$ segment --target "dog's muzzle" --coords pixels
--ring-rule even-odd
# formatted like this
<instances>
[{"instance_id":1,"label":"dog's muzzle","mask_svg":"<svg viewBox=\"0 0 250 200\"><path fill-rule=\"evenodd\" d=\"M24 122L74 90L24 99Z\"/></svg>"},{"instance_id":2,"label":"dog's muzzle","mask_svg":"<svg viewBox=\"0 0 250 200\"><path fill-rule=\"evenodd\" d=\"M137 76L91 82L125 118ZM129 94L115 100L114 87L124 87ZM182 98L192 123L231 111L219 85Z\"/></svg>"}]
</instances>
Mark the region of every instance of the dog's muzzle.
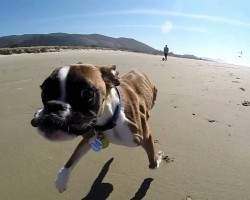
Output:
<instances>
[{"instance_id":1,"label":"dog's muzzle","mask_svg":"<svg viewBox=\"0 0 250 200\"><path fill-rule=\"evenodd\" d=\"M42 132L47 135L50 135L57 131L62 131L68 133L68 134L81 135L83 134L91 128L92 128L94 123L96 119L96 115L92 113L88 114L90 115L85 115L80 112L76 111L73 110L69 104L59 101L49 101L44 104L44 108L39 110L36 112L34 117L31 121L31 125L34 127L38 128L39 131Z\"/></svg>"},{"instance_id":2,"label":"dog's muzzle","mask_svg":"<svg viewBox=\"0 0 250 200\"><path fill-rule=\"evenodd\" d=\"M34 127L38 127L40 125L44 123L47 124L53 123L53 121L55 121L54 123L59 123L60 120L64 121L69 113L70 111L70 107L69 105L59 101L49 101L44 104L44 108L39 110L36 112L34 117L31 121L31 125Z\"/></svg>"}]
</instances>

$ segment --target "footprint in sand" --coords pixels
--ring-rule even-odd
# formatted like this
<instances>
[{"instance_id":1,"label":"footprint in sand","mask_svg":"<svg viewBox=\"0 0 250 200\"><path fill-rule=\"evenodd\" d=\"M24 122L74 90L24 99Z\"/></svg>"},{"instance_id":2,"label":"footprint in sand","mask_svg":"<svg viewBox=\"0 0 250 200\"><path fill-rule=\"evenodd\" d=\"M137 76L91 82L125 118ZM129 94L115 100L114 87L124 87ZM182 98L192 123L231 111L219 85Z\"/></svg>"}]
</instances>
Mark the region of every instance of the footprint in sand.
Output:
<instances>
[{"instance_id":1,"label":"footprint in sand","mask_svg":"<svg viewBox=\"0 0 250 200\"><path fill-rule=\"evenodd\" d=\"M174 158L170 158L169 156L163 156L162 159L165 163L169 163L174 162Z\"/></svg>"},{"instance_id":2,"label":"footprint in sand","mask_svg":"<svg viewBox=\"0 0 250 200\"><path fill-rule=\"evenodd\" d=\"M250 106L250 101L243 101L242 104L244 106Z\"/></svg>"},{"instance_id":3,"label":"footprint in sand","mask_svg":"<svg viewBox=\"0 0 250 200\"><path fill-rule=\"evenodd\" d=\"M208 122L213 123L218 121L215 120L209 120L208 118Z\"/></svg>"},{"instance_id":4,"label":"footprint in sand","mask_svg":"<svg viewBox=\"0 0 250 200\"><path fill-rule=\"evenodd\" d=\"M245 88L242 87L238 88L242 90L242 91L246 91Z\"/></svg>"}]
</instances>

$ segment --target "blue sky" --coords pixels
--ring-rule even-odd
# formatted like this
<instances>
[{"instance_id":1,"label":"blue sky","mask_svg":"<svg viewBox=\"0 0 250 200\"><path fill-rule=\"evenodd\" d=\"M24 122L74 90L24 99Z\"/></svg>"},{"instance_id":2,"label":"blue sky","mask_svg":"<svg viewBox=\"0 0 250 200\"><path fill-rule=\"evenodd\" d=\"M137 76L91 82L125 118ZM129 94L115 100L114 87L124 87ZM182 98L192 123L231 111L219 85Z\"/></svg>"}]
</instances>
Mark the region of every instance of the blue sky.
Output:
<instances>
[{"instance_id":1,"label":"blue sky","mask_svg":"<svg viewBox=\"0 0 250 200\"><path fill-rule=\"evenodd\" d=\"M0 36L25 34L32 33L45 33L60 32L85 34L94 33L102 34L113 37L124 37L133 38L160 50L167 44L172 52L179 54L191 54L202 57L207 57L217 59L221 59L228 62L246 65L250 65L250 0L122 0L56 0L0 0ZM242 51L242 55L237 52Z\"/></svg>"}]
</instances>

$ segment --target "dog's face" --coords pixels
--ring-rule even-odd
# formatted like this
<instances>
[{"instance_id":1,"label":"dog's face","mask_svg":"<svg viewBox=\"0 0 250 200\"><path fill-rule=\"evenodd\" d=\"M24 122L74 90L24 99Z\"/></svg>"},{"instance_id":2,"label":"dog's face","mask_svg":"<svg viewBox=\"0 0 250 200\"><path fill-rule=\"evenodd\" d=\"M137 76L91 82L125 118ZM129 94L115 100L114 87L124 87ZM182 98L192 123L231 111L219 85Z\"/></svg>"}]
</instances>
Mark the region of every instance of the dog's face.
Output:
<instances>
[{"instance_id":1,"label":"dog's face","mask_svg":"<svg viewBox=\"0 0 250 200\"><path fill-rule=\"evenodd\" d=\"M41 95L43 104L43 108L38 110L35 114L31 122L32 126L37 128L39 133L40 133L46 138L50 140L66 140L71 139L79 135L82 135L90 129L95 123L97 117L101 115L106 98L113 86L119 85L119 79L115 70L115 66L109 67L96 67L92 65L78 64L59 68L53 71L51 75L41 84Z\"/></svg>"}]
</instances>

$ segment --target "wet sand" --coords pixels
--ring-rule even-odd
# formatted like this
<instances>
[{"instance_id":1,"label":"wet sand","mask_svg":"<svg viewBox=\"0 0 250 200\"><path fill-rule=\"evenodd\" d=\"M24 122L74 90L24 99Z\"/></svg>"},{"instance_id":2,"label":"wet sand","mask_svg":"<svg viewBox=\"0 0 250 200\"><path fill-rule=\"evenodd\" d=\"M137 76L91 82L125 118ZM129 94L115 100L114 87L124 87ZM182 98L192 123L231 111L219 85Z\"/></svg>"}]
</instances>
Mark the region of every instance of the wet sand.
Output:
<instances>
[{"instance_id":1,"label":"wet sand","mask_svg":"<svg viewBox=\"0 0 250 200\"><path fill-rule=\"evenodd\" d=\"M157 56L116 51L81 50L39 54L26 54L6 56L0 56L0 154L1 160L0 167L1 175L0 198L9 200L20 199L52 200L61 199L96 199L100 200L109 199L163 199L215 199L248 199L250 195L249 185L250 179L250 128L249 124L250 106L241 104L250 101L250 68L213 62L169 57L167 63L161 60L162 56ZM90 152L84 157L76 167L72 174L67 191L60 195L54 187L54 180L58 171L72 153L80 138L69 142L62 142L56 143L47 141L37 134L36 130L30 126L30 121L35 110L41 106L39 86L55 67L79 62L79 61L97 65L116 64L121 75L134 68L144 71L158 88L158 97L155 106L151 112L150 124L154 139L156 140L155 149L164 151L174 162L162 163L159 169L149 171L147 157L142 148L129 148L111 145L100 153Z\"/></svg>"}]
</instances>

